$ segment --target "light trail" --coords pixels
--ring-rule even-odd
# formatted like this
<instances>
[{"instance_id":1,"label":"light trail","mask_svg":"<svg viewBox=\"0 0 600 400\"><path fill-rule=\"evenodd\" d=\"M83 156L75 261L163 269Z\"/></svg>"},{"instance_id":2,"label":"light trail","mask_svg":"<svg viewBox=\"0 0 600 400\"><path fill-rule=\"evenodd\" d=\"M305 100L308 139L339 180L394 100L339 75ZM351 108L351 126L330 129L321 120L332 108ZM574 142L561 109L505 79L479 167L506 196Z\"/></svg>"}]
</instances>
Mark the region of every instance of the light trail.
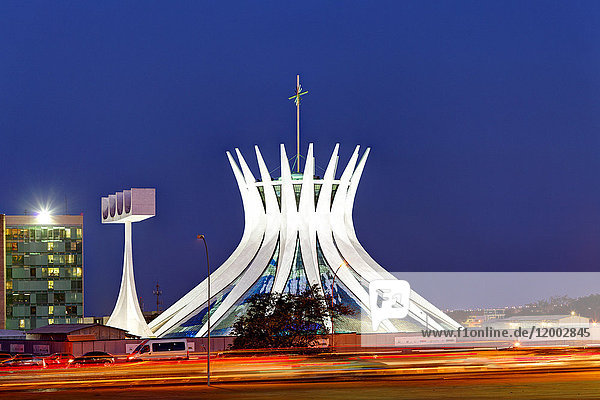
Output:
<instances>
[{"instance_id":1,"label":"light trail","mask_svg":"<svg viewBox=\"0 0 600 400\"><path fill-rule=\"evenodd\" d=\"M503 373L513 375L544 372L549 373L571 370L591 371L600 369L600 353L574 349L551 355L553 350L519 350L504 351L469 351L445 353L400 354L387 353L351 355L327 354L308 356L274 356L215 358L211 366L211 381L221 384L231 382L272 382L283 381L377 379L384 377L403 377L407 379L437 379L442 375L463 379L474 374L485 376L491 373ZM51 389L74 389L84 387L103 387L150 386L192 384L202 384L206 382L206 370L205 359L175 361L120 363L110 367L85 367L74 369L0 369L0 392L31 390L42 388Z\"/></svg>"}]
</instances>

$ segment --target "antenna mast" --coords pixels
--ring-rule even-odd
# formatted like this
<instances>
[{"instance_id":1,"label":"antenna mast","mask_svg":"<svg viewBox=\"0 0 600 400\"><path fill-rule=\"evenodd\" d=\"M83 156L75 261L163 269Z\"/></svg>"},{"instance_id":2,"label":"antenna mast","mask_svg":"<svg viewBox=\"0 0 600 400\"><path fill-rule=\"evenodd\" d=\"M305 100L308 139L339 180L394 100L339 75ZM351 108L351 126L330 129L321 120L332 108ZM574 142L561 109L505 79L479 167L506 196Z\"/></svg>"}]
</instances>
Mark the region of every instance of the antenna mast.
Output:
<instances>
[{"instance_id":1,"label":"antenna mast","mask_svg":"<svg viewBox=\"0 0 600 400\"><path fill-rule=\"evenodd\" d=\"M160 305L161 303L159 298L162 293L160 290L158 282L156 283L156 287L153 291L153 293L156 297L156 311L159 312L160 310Z\"/></svg>"},{"instance_id":2,"label":"antenna mast","mask_svg":"<svg viewBox=\"0 0 600 400\"><path fill-rule=\"evenodd\" d=\"M294 99L297 109L297 172L300 173L300 100L300 96L308 93L308 91L302 92L302 88L300 84L300 77L301 76L297 75L297 79L296 94L288 98L290 100Z\"/></svg>"}]
</instances>

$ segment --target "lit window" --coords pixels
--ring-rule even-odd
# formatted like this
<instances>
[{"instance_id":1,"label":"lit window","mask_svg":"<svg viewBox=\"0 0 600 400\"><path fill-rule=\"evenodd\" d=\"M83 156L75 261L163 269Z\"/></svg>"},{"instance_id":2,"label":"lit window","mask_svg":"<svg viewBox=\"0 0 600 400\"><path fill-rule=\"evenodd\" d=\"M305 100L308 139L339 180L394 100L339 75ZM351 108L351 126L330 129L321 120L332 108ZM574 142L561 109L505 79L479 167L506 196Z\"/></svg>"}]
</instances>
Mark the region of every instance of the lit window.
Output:
<instances>
[{"instance_id":1,"label":"lit window","mask_svg":"<svg viewBox=\"0 0 600 400\"><path fill-rule=\"evenodd\" d=\"M48 320L48 324L54 324L54 319L53 318L49 318Z\"/></svg>"},{"instance_id":2,"label":"lit window","mask_svg":"<svg viewBox=\"0 0 600 400\"><path fill-rule=\"evenodd\" d=\"M66 238L70 238L71 236L71 230L72 229L68 228L65 230L65 234Z\"/></svg>"},{"instance_id":3,"label":"lit window","mask_svg":"<svg viewBox=\"0 0 600 400\"><path fill-rule=\"evenodd\" d=\"M53 314L54 310L54 306L50 305L49 307L48 305L48 314Z\"/></svg>"},{"instance_id":4,"label":"lit window","mask_svg":"<svg viewBox=\"0 0 600 400\"><path fill-rule=\"evenodd\" d=\"M53 264L54 262L54 256L52 255L48 255L48 262L49 264Z\"/></svg>"},{"instance_id":5,"label":"lit window","mask_svg":"<svg viewBox=\"0 0 600 400\"><path fill-rule=\"evenodd\" d=\"M8 290L12 290L13 286L13 282L11 281L7 281L6 284L6 289Z\"/></svg>"},{"instance_id":6,"label":"lit window","mask_svg":"<svg viewBox=\"0 0 600 400\"><path fill-rule=\"evenodd\" d=\"M73 264L75 263L75 259L73 254L70 254L66 256L66 263L69 264Z\"/></svg>"},{"instance_id":7,"label":"lit window","mask_svg":"<svg viewBox=\"0 0 600 400\"><path fill-rule=\"evenodd\" d=\"M48 281L48 289L53 289L54 287L54 281Z\"/></svg>"},{"instance_id":8,"label":"lit window","mask_svg":"<svg viewBox=\"0 0 600 400\"><path fill-rule=\"evenodd\" d=\"M76 277L82 277L82 269L81 267L77 267L76 270Z\"/></svg>"},{"instance_id":9,"label":"lit window","mask_svg":"<svg viewBox=\"0 0 600 400\"><path fill-rule=\"evenodd\" d=\"M81 228L77 228L77 238L82 238L82 230Z\"/></svg>"},{"instance_id":10,"label":"lit window","mask_svg":"<svg viewBox=\"0 0 600 400\"><path fill-rule=\"evenodd\" d=\"M49 276L58 277L59 275L59 268L48 268L48 274Z\"/></svg>"},{"instance_id":11,"label":"lit window","mask_svg":"<svg viewBox=\"0 0 600 400\"><path fill-rule=\"evenodd\" d=\"M19 328L25 328L25 321L24 319L20 319L19 322Z\"/></svg>"},{"instance_id":12,"label":"lit window","mask_svg":"<svg viewBox=\"0 0 600 400\"><path fill-rule=\"evenodd\" d=\"M54 248L54 242L48 242L47 245L47 249L48 251L52 251Z\"/></svg>"}]
</instances>

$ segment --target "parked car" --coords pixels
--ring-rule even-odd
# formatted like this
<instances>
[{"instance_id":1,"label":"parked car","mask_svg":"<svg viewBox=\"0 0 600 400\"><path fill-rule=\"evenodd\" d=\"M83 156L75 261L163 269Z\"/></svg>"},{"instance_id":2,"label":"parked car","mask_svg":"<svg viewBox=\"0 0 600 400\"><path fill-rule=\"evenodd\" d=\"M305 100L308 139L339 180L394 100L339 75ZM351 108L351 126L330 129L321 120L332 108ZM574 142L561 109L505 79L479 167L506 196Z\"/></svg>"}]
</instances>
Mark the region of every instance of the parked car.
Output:
<instances>
[{"instance_id":1,"label":"parked car","mask_svg":"<svg viewBox=\"0 0 600 400\"><path fill-rule=\"evenodd\" d=\"M79 357L74 358L73 361L68 363L68 367L79 367L85 365L110 365L114 364L115 360L114 356L108 353L100 351L92 351L85 354Z\"/></svg>"},{"instance_id":2,"label":"parked car","mask_svg":"<svg viewBox=\"0 0 600 400\"><path fill-rule=\"evenodd\" d=\"M0 364L4 367L12 367L33 366L40 366L44 367L45 363L43 358L29 354L18 354L13 357L9 359L4 361Z\"/></svg>"},{"instance_id":3,"label":"parked car","mask_svg":"<svg viewBox=\"0 0 600 400\"><path fill-rule=\"evenodd\" d=\"M73 355L69 353L54 353L49 356L45 358L45 360L46 364L51 365L62 365L67 364L76 358Z\"/></svg>"},{"instance_id":4,"label":"parked car","mask_svg":"<svg viewBox=\"0 0 600 400\"><path fill-rule=\"evenodd\" d=\"M141 360L164 360L187 359L189 358L188 345L186 339L149 339L141 343L128 357L128 361Z\"/></svg>"}]
</instances>

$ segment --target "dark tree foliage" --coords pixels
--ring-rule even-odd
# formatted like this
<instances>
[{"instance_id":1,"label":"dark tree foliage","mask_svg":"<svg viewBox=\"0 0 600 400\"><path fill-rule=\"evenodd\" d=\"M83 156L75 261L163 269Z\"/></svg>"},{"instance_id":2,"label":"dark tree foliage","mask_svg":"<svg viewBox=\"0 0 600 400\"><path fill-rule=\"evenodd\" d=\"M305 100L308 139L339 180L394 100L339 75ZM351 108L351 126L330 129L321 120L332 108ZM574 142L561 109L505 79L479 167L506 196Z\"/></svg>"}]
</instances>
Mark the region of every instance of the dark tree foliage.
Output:
<instances>
[{"instance_id":1,"label":"dark tree foliage","mask_svg":"<svg viewBox=\"0 0 600 400\"><path fill-rule=\"evenodd\" d=\"M248 309L233 325L234 338L233 349L281 348L308 347L314 344L320 335L329 333L326 322L330 318L336 319L343 315L349 315L355 313L352 309L342 304L331 306L331 301L320 293L318 285L313 286L298 294L279 294L275 293L257 294L251 297L246 304Z\"/></svg>"}]
</instances>

